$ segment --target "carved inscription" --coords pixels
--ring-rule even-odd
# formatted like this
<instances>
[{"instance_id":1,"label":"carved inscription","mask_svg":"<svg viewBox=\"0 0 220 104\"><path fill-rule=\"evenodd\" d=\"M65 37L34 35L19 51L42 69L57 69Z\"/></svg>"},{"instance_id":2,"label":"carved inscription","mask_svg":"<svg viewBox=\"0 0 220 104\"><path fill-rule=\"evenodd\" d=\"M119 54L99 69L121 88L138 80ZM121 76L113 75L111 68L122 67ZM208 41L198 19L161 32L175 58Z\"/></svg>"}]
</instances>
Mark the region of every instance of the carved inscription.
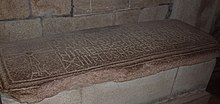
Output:
<instances>
[{"instance_id":1,"label":"carved inscription","mask_svg":"<svg viewBox=\"0 0 220 104\"><path fill-rule=\"evenodd\" d=\"M201 35L202 33L191 29L184 25L179 25L175 22L169 22L169 24L161 22L162 23L152 23L150 22L145 24L121 26L117 27L105 28L93 30L81 31L73 33L62 37L49 39L39 40L34 40L17 44L18 45L10 45L2 49L2 58L5 70L12 84L13 83L17 83L29 81L34 81L46 79L53 77L57 77L63 75L77 73L83 71L88 71L96 68L128 62L143 58L151 60L155 55L160 55L166 53L173 52L181 50L190 49L194 47L199 47L204 43L208 43L212 40L205 35ZM132 69L129 71L136 70L137 69Z\"/></svg>"}]
</instances>

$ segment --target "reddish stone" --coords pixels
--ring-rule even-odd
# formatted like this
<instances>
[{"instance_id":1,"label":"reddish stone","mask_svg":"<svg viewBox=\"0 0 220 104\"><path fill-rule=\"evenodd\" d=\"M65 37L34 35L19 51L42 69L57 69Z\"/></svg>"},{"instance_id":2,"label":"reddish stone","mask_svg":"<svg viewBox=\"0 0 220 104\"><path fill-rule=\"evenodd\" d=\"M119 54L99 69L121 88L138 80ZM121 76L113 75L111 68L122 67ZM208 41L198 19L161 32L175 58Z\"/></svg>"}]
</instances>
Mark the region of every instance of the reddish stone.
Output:
<instances>
[{"instance_id":1,"label":"reddish stone","mask_svg":"<svg viewBox=\"0 0 220 104\"><path fill-rule=\"evenodd\" d=\"M216 41L209 35L194 28L193 27L179 21L173 20L165 20L161 21L154 21L135 24L129 24L125 25L86 30L70 33L68 35L62 36L35 39L6 44L2 44L1 47L0 59L2 60L0 64L0 80L3 86L0 90L12 96L22 102L37 102L49 96L55 95L61 91L83 86L109 81L125 81L135 79L185 65L190 65L207 61L220 56L220 50Z\"/></svg>"}]
</instances>

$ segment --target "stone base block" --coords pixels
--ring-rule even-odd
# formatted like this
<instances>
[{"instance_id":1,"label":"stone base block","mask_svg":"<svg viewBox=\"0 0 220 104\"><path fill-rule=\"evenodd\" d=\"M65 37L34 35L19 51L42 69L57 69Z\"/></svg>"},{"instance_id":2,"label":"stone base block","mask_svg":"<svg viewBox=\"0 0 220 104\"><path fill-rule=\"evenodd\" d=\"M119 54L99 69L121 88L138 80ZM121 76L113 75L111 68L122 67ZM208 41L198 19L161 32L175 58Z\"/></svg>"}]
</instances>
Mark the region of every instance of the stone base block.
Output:
<instances>
[{"instance_id":1,"label":"stone base block","mask_svg":"<svg viewBox=\"0 0 220 104\"><path fill-rule=\"evenodd\" d=\"M199 89L197 88L203 89L207 87L208 83L214 68L216 61L217 60L212 60L210 61L194 65L189 66L185 66L179 67L176 77L175 82L173 86L173 89L172 94L174 95L178 95L182 93L189 92L189 91Z\"/></svg>"},{"instance_id":2,"label":"stone base block","mask_svg":"<svg viewBox=\"0 0 220 104\"><path fill-rule=\"evenodd\" d=\"M99 84L88 87L83 88L82 93L82 104L142 104L151 103L161 99L169 97L172 88L172 84L174 80L175 75L177 71L177 68L171 70L162 72L151 76L130 81L119 83L111 82Z\"/></svg>"},{"instance_id":3,"label":"stone base block","mask_svg":"<svg viewBox=\"0 0 220 104\"><path fill-rule=\"evenodd\" d=\"M162 101L155 104L208 104L209 100L211 95L205 91L203 90L197 90L192 92L191 92L180 95L179 95L168 100Z\"/></svg>"},{"instance_id":4,"label":"stone base block","mask_svg":"<svg viewBox=\"0 0 220 104\"><path fill-rule=\"evenodd\" d=\"M208 83L210 77L215 65L215 58L213 60L206 62L190 66L185 66L177 68L172 69L158 73L157 74L133 80L124 82L108 82L80 88L69 91L64 91L53 97L45 99L37 104L149 104L156 103L163 100L172 98L174 96L181 95L182 93L186 93L193 90L197 90L202 88L204 89ZM186 97L178 96L176 100L169 100L169 103L167 102L164 104L182 104L192 100L201 97L205 97L203 100L205 100L207 94L204 91L199 93L192 93ZM3 104L22 104L7 96L2 95ZM188 104L197 104L198 102L192 102ZM182 101L184 103L178 103ZM206 101L199 101L204 102Z\"/></svg>"}]
</instances>

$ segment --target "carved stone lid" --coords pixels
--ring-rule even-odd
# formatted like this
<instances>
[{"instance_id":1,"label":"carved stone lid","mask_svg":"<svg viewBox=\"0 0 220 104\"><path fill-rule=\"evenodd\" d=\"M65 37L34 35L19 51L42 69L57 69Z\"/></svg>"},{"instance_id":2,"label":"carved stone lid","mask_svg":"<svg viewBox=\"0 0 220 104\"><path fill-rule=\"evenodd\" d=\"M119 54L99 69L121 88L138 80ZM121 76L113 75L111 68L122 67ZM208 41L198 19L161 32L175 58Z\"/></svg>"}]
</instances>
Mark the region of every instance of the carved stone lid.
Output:
<instances>
[{"instance_id":1,"label":"carved stone lid","mask_svg":"<svg viewBox=\"0 0 220 104\"><path fill-rule=\"evenodd\" d=\"M1 91L10 95L16 98L22 102L37 102L47 97L55 95L61 91L91 84L99 83L107 81L122 81L129 80L153 74L176 67L193 64L209 60L219 56L219 48L217 43L211 36L177 20L162 20L160 21L155 21L124 25L79 31L71 33L63 34L53 37L41 38L4 44L0 46L1 51L0 56L1 61L0 64L0 87Z\"/></svg>"}]
</instances>

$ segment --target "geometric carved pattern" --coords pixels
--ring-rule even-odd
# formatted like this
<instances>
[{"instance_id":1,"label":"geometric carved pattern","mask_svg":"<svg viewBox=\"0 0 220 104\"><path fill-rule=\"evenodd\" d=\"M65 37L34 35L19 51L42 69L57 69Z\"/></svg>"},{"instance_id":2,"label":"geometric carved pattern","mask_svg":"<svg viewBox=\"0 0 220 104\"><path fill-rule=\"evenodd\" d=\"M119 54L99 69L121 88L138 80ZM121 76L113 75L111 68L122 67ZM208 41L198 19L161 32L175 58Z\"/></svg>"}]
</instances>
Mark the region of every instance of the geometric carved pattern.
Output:
<instances>
[{"instance_id":1,"label":"geometric carved pattern","mask_svg":"<svg viewBox=\"0 0 220 104\"><path fill-rule=\"evenodd\" d=\"M131 24L123 26L117 26L73 32L63 36L59 36L48 38L42 38L7 44L1 46L1 67L0 67L2 79L6 88L10 89L28 86L28 83L33 83L30 85L37 85L44 82L69 75L76 75L80 72L87 72L99 68L111 66L116 66L122 63L130 62L139 59L151 60L155 58L162 57L169 53L172 53L184 51L190 51L196 48L204 46L208 46L216 43L210 36L193 28L192 27L178 21L172 20L167 20L163 21L158 21L135 24Z\"/></svg>"}]
</instances>

